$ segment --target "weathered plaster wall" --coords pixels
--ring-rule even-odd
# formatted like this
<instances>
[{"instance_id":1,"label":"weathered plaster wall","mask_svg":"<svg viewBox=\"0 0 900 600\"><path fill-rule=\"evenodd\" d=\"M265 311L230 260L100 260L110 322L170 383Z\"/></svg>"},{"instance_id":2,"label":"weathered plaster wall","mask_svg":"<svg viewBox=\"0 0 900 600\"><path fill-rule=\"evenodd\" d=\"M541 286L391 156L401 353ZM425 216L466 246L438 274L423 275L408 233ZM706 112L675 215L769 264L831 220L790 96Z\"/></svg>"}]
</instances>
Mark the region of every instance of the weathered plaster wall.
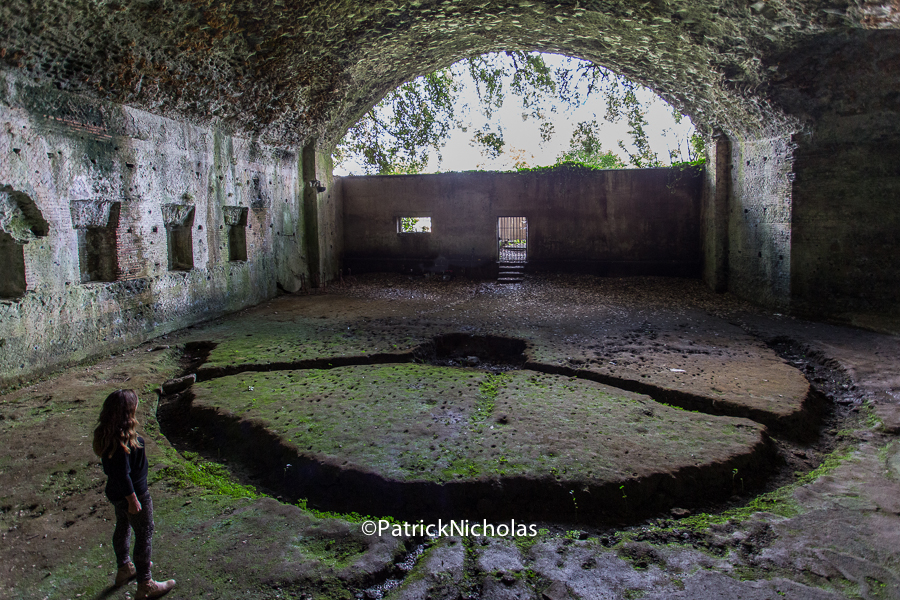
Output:
<instances>
[{"instance_id":1,"label":"weathered plaster wall","mask_svg":"<svg viewBox=\"0 0 900 600\"><path fill-rule=\"evenodd\" d=\"M788 136L741 139L731 142L730 192L727 209L728 220L727 241L727 286L729 291L760 304L786 310L790 304L791 208L793 169L793 148Z\"/></svg>"},{"instance_id":2,"label":"weathered plaster wall","mask_svg":"<svg viewBox=\"0 0 900 600\"><path fill-rule=\"evenodd\" d=\"M804 137L797 152L798 176L794 185L793 221L792 288L794 308L799 314L812 315L825 309L830 315L862 325L878 325L871 319L879 315L896 321L900 316L900 141L900 114L895 114L881 122L854 123L852 118L838 119L817 131L816 136ZM877 132L867 131L872 136L847 134L860 128L897 129L896 137L870 142L859 141L878 137Z\"/></svg>"},{"instance_id":3,"label":"weathered plaster wall","mask_svg":"<svg viewBox=\"0 0 900 600\"><path fill-rule=\"evenodd\" d=\"M695 170L653 169L598 171L562 169L550 171L522 173L456 173L422 176L340 177L344 211L344 264L354 272L368 270L433 269L445 262L453 269L479 270L488 275L498 257L497 218L501 216L523 216L528 218L528 263L531 270L562 270L614 275L648 274L699 277L701 272L700 198L703 174ZM396 219L400 217L426 217L431 217L432 233L397 233Z\"/></svg>"},{"instance_id":4,"label":"weathered plaster wall","mask_svg":"<svg viewBox=\"0 0 900 600\"><path fill-rule=\"evenodd\" d=\"M796 61L805 61L820 77L810 82L797 102L808 98L820 99L817 104L809 103L815 112L815 126L794 137L797 145L794 169L791 285L793 310L808 316L824 314L857 324L896 331L900 316L900 140L900 31L883 32L876 36L856 34L838 43L824 44L828 52L792 57ZM851 43L864 38L865 46Z\"/></svg>"},{"instance_id":5,"label":"weathered plaster wall","mask_svg":"<svg viewBox=\"0 0 900 600\"><path fill-rule=\"evenodd\" d=\"M713 139L707 150L707 162L705 166L701 211L702 242L703 252L703 278L707 285L716 292L723 292L727 290L728 280L728 203L732 188L731 174L733 166L730 140L723 134L719 133Z\"/></svg>"},{"instance_id":6,"label":"weathered plaster wall","mask_svg":"<svg viewBox=\"0 0 900 600\"><path fill-rule=\"evenodd\" d=\"M304 238L298 153L224 134L215 128L196 126L6 78L0 80L0 200L7 216L19 206L33 207L18 219L0 218L0 230L18 236L24 257L26 290L22 296L0 300L0 386L28 378L56 366L123 349L151 337L260 302L276 294L276 283L308 271L298 250ZM77 228L108 219L110 205L119 208L115 227L116 281L82 283ZM165 214L193 214L191 226L193 270L169 271ZM226 206L246 207L246 262L229 262Z\"/></svg>"}]
</instances>

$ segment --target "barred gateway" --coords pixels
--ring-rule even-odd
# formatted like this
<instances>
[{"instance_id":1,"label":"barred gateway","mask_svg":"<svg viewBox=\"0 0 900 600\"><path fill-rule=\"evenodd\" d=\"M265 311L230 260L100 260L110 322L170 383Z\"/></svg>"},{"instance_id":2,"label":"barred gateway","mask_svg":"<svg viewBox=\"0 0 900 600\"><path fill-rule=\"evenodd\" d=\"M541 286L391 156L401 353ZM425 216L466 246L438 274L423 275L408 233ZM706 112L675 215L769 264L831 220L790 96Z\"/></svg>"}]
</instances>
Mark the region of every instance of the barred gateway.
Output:
<instances>
[{"instance_id":1,"label":"barred gateway","mask_svg":"<svg viewBox=\"0 0 900 600\"><path fill-rule=\"evenodd\" d=\"M523 263L527 262L527 252L528 226L526 217L498 217L498 224L499 261L502 263L506 262Z\"/></svg>"}]
</instances>

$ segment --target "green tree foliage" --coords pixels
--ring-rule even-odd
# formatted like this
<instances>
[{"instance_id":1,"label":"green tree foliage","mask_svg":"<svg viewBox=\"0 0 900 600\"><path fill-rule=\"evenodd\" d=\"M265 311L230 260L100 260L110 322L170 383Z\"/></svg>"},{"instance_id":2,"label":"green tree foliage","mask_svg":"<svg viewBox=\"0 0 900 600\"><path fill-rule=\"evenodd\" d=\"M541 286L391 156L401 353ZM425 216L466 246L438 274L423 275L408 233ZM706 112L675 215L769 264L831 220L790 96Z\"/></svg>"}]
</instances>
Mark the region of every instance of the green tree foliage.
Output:
<instances>
[{"instance_id":1,"label":"green tree foliage","mask_svg":"<svg viewBox=\"0 0 900 600\"><path fill-rule=\"evenodd\" d=\"M688 137L687 144L679 144L676 150L670 150L669 155L670 161L672 165L700 165L706 163L706 146L702 136L695 132ZM676 123L680 123L684 117L678 111L673 109L672 114ZM684 154L683 149L686 145L687 155Z\"/></svg>"},{"instance_id":2,"label":"green tree foliage","mask_svg":"<svg viewBox=\"0 0 900 600\"><path fill-rule=\"evenodd\" d=\"M614 169L625 168L626 164L615 154L611 151L603 151L599 136L599 125L595 120L579 123L576 127L570 140L570 149L560 154L557 160L557 164L568 163L577 163L596 168L607 169Z\"/></svg>"},{"instance_id":3,"label":"green tree foliage","mask_svg":"<svg viewBox=\"0 0 900 600\"><path fill-rule=\"evenodd\" d=\"M427 165L429 152L433 150L440 155L440 149L446 142L453 128L462 126L455 112L454 99L461 85L449 69L442 69L403 84L391 92L361 119L349 129L335 151L335 161L340 162L350 156L357 157L369 173L389 174L402 173L418 173Z\"/></svg>"},{"instance_id":4,"label":"green tree foliage","mask_svg":"<svg viewBox=\"0 0 900 600\"><path fill-rule=\"evenodd\" d=\"M550 141L554 133L552 115L558 103L574 107L584 103L592 94L605 99L607 122L626 120L633 152L621 140L617 143L633 167L661 166L660 158L651 149L646 129L646 109L637 96L638 85L595 64L570 58L553 70L539 53L505 52L473 57L404 84L390 93L347 132L335 151L336 163L353 156L369 174L418 173L427 165L429 152L434 152L440 161L440 151L454 128L466 129L453 101L462 88L461 80L466 72L472 77L479 100L479 110L488 120L502 105L508 92L518 97L526 111L522 119L533 118L538 120L542 142ZM627 165L615 153L601 150L597 120L577 124L569 149L559 157L558 162L574 161L602 168L622 168ZM486 127L473 133L470 143L489 158L495 158L504 152L503 130ZM702 137L696 135L690 140L688 161L696 160L704 153Z\"/></svg>"},{"instance_id":5,"label":"green tree foliage","mask_svg":"<svg viewBox=\"0 0 900 600\"><path fill-rule=\"evenodd\" d=\"M482 153L491 158L497 158L503 153L503 149L505 142L502 136L502 131L498 133L491 132L488 128L488 130L476 131L473 137L473 143L482 146Z\"/></svg>"},{"instance_id":6,"label":"green tree foliage","mask_svg":"<svg viewBox=\"0 0 900 600\"><path fill-rule=\"evenodd\" d=\"M416 224L418 223L418 218L404 217L400 219L401 228L401 232L414 232Z\"/></svg>"},{"instance_id":7,"label":"green tree foliage","mask_svg":"<svg viewBox=\"0 0 900 600\"><path fill-rule=\"evenodd\" d=\"M610 122L617 122L624 118L630 127L629 132L632 144L637 150L633 153L628 150L622 140L618 140L618 145L628 158L632 166L639 168L661 166L658 156L651 149L647 132L646 109L636 95L639 85L596 64L569 58L564 66L557 69L557 78L559 82L559 96L563 101L573 105L586 101L590 95L600 95L605 99L606 105L605 119ZM576 129L576 133L585 124L581 122Z\"/></svg>"},{"instance_id":8,"label":"green tree foliage","mask_svg":"<svg viewBox=\"0 0 900 600\"><path fill-rule=\"evenodd\" d=\"M706 148L704 140L699 134L694 133L689 137L687 148L688 152L687 157L677 151L670 151L670 162L674 165L700 165L706 163Z\"/></svg>"}]
</instances>

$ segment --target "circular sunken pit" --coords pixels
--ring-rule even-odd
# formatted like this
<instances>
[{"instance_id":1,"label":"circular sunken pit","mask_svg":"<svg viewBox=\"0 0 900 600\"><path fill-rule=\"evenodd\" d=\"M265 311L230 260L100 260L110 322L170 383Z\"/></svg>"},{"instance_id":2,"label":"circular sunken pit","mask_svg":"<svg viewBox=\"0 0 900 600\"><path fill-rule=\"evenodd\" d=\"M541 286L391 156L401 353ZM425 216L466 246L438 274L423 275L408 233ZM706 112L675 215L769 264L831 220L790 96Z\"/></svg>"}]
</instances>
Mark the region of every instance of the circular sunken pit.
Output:
<instances>
[{"instance_id":1,"label":"circular sunken pit","mask_svg":"<svg viewBox=\"0 0 900 600\"><path fill-rule=\"evenodd\" d=\"M582 378L527 369L502 371L412 363L400 363L238 373L196 383L177 405L177 419L205 434L205 443L240 459L268 486L291 498L305 498L320 508L410 519L424 517L568 520L598 522L627 518L732 495L759 483L773 468L774 449L762 424L743 418L688 411L654 401L651 397ZM438 359L467 358L479 348L455 337L440 336L434 345ZM516 356L525 348L519 344L507 344ZM499 357L484 355L483 366Z\"/></svg>"}]
</instances>

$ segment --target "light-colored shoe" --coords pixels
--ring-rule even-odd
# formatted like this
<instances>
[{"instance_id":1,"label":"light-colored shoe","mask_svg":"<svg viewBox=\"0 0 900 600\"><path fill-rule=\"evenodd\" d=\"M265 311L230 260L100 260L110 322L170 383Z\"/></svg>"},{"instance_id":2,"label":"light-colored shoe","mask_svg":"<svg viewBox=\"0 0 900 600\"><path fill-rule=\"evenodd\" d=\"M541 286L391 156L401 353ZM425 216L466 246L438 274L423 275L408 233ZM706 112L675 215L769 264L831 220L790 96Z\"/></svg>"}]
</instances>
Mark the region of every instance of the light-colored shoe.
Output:
<instances>
[{"instance_id":1,"label":"light-colored shoe","mask_svg":"<svg viewBox=\"0 0 900 600\"><path fill-rule=\"evenodd\" d=\"M160 582L149 580L138 584L135 600L143 600L147 599L158 598L168 593L171 589L175 587L176 582L173 578L164 582Z\"/></svg>"},{"instance_id":2,"label":"light-colored shoe","mask_svg":"<svg viewBox=\"0 0 900 600\"><path fill-rule=\"evenodd\" d=\"M120 587L124 585L129 581L136 576L136 569L133 563L129 561L118 568L115 580L115 587Z\"/></svg>"}]
</instances>

